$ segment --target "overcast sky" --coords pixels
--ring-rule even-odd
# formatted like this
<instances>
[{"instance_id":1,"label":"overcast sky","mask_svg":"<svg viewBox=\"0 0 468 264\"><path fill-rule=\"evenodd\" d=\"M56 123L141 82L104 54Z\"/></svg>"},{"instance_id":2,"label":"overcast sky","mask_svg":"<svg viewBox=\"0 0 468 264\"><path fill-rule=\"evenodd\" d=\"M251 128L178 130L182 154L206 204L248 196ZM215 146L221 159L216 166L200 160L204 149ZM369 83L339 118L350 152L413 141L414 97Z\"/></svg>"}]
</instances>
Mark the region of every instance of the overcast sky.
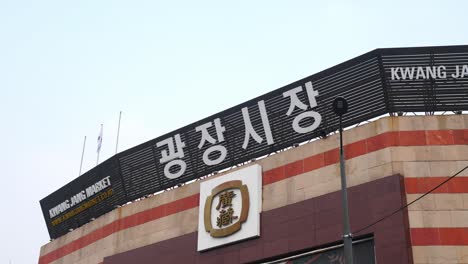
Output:
<instances>
[{"instance_id":1,"label":"overcast sky","mask_svg":"<svg viewBox=\"0 0 468 264\"><path fill-rule=\"evenodd\" d=\"M122 1L112 0L45 1L0 0L0 114L1 120L0 183L0 263L37 263L40 247L50 240L39 204L40 200L78 176L83 140L87 136L83 173L96 165L96 140L100 124L104 124L103 146L100 161L114 155L119 111L123 111L119 150L124 150L322 70L376 48L414 46L468 44L467 1L277 1Z\"/></svg>"}]
</instances>

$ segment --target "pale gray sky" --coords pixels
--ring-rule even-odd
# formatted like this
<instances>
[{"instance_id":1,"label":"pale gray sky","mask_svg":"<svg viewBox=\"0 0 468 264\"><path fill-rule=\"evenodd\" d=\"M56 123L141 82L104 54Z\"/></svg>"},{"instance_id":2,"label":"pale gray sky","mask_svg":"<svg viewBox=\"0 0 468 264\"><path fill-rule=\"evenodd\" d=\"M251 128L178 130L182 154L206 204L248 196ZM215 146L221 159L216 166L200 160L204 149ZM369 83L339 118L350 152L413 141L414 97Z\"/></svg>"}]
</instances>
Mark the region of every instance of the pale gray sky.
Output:
<instances>
[{"instance_id":1,"label":"pale gray sky","mask_svg":"<svg viewBox=\"0 0 468 264\"><path fill-rule=\"evenodd\" d=\"M1 171L0 210L0 263L37 263L40 246L50 241L38 201L77 177L84 135L88 137L85 155L84 172L93 167L96 161L96 140L100 123L105 124L101 161L113 156L119 110L123 111L120 144L121 151L228 108L376 48L390 47L467 44L468 1L274 1L123 1L111 0L50 1L0 0L0 116L2 124L0 131L2 149L0 153Z\"/></svg>"}]
</instances>

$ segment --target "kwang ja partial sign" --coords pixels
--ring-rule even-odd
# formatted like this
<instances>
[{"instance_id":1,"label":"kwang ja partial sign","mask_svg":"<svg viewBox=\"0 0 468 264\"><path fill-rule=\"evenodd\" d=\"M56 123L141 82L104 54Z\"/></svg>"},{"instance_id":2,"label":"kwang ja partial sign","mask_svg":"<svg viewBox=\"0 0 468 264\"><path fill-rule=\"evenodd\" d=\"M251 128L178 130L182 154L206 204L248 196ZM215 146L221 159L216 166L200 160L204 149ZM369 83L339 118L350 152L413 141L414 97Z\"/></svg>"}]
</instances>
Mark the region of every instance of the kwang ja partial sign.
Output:
<instances>
[{"instance_id":1,"label":"kwang ja partial sign","mask_svg":"<svg viewBox=\"0 0 468 264\"><path fill-rule=\"evenodd\" d=\"M443 65L437 66L427 66L395 67L390 68L391 76L391 81L398 80L416 80L445 79L449 78L456 79L468 77L468 65L451 65L447 66Z\"/></svg>"}]
</instances>

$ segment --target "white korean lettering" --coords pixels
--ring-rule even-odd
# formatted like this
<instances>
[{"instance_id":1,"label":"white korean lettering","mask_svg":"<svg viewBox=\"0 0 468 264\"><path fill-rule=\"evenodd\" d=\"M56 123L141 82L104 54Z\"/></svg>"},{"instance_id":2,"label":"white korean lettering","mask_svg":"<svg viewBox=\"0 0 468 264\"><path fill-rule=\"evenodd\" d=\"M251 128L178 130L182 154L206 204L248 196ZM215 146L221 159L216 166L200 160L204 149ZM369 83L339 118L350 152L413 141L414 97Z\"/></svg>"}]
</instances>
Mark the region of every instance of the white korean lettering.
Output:
<instances>
[{"instance_id":1,"label":"white korean lettering","mask_svg":"<svg viewBox=\"0 0 468 264\"><path fill-rule=\"evenodd\" d=\"M242 108L242 112L245 128L245 135L244 142L242 148L247 149L250 137L251 136L257 143L261 143L263 140L257 133L254 129L251 122L248 109L247 107ZM259 109L263 127L268 146L274 143L273 137L271 131L267 114L264 101L262 100L258 102Z\"/></svg>"},{"instance_id":2,"label":"white korean lettering","mask_svg":"<svg viewBox=\"0 0 468 264\"><path fill-rule=\"evenodd\" d=\"M186 162L180 159L184 157L183 147L184 148L186 144L181 141L180 134L176 134L174 137L176 146L174 146L174 142L172 137L161 141L156 143L157 148L167 144L168 150L161 150L161 159L159 160L161 164L168 162L164 168L164 174L167 178L172 179L180 177L184 173L186 169ZM179 172L172 173L170 170L171 167L177 165L180 167ZM177 152L176 150L177 147Z\"/></svg>"},{"instance_id":3,"label":"white korean lettering","mask_svg":"<svg viewBox=\"0 0 468 264\"><path fill-rule=\"evenodd\" d=\"M217 140L213 138L208 132L208 128L212 126L212 122L205 123L195 128L196 131L203 133L198 147L200 149L204 146L205 142L210 142L208 143L215 144L218 140L218 143L223 142L224 138L223 133L226 129L222 126L219 117L214 120L217 137ZM225 158L227 154L227 151L225 147L221 145L216 145L208 148L204 151L203 156L203 160L205 164L210 166L218 164L222 162ZM214 159L210 159L209 155L214 151L220 152L220 156Z\"/></svg>"},{"instance_id":4,"label":"white korean lettering","mask_svg":"<svg viewBox=\"0 0 468 264\"><path fill-rule=\"evenodd\" d=\"M321 116L318 112L314 111L307 111L300 114L294 118L292 126L294 130L298 133L307 133L312 131L316 129L320 125L321 121ZM307 110L308 106L299 100L298 93L303 91L302 86L299 86L283 93L283 97L290 97L290 106L286 114L288 116L290 116L296 107L303 110ZM317 105L316 97L320 94L315 90L313 88L312 82L307 82L305 85L310 108L316 107ZM301 127L300 123L303 119L308 117L314 119L314 122L310 125L306 127Z\"/></svg>"}]
</instances>

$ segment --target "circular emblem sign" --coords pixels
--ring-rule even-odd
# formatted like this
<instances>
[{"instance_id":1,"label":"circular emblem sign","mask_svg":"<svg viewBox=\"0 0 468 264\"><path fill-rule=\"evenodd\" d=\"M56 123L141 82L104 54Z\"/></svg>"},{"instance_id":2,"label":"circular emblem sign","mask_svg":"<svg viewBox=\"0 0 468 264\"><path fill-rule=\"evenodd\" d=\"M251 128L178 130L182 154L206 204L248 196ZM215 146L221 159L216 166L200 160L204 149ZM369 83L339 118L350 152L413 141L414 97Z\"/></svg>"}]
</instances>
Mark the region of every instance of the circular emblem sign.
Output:
<instances>
[{"instance_id":1,"label":"circular emblem sign","mask_svg":"<svg viewBox=\"0 0 468 264\"><path fill-rule=\"evenodd\" d=\"M212 189L211 195L209 195L206 199L204 211L204 223L206 232L210 233L210 236L216 238L228 236L240 230L242 224L247 220L248 216L250 203L249 200L249 194L247 185L243 185L241 180L233 180L221 184ZM240 200L240 211L235 204L239 204Z\"/></svg>"}]
</instances>

